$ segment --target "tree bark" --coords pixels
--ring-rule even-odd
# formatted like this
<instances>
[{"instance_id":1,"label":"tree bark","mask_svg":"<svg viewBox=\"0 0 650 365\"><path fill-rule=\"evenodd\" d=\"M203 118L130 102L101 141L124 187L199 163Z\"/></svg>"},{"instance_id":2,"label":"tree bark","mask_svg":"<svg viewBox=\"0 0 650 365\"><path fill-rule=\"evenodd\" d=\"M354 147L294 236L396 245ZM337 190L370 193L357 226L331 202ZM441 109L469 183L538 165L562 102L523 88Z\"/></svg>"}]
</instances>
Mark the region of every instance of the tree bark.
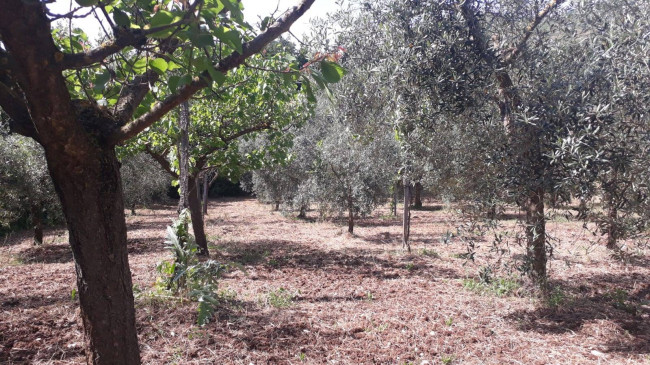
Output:
<instances>
[{"instance_id":1,"label":"tree bark","mask_svg":"<svg viewBox=\"0 0 650 365\"><path fill-rule=\"evenodd\" d=\"M303 205L300 207L298 218L303 219L307 218L306 217L306 215L307 207Z\"/></svg>"},{"instance_id":2,"label":"tree bark","mask_svg":"<svg viewBox=\"0 0 650 365\"><path fill-rule=\"evenodd\" d=\"M585 198L581 196L579 199L579 203L577 211L577 216L576 218L580 220L586 219L588 214L588 210L587 203Z\"/></svg>"},{"instance_id":3,"label":"tree bark","mask_svg":"<svg viewBox=\"0 0 650 365\"><path fill-rule=\"evenodd\" d=\"M203 173L202 184L202 210L203 216L207 215L208 209L208 203L209 183L210 179L208 177L208 172Z\"/></svg>"},{"instance_id":4,"label":"tree bark","mask_svg":"<svg viewBox=\"0 0 650 365\"><path fill-rule=\"evenodd\" d=\"M41 245L43 242L43 233L42 214L41 209L42 211L42 204L39 202L31 202L30 207L30 211L31 219L33 230L33 241L35 245Z\"/></svg>"},{"instance_id":5,"label":"tree bark","mask_svg":"<svg viewBox=\"0 0 650 365\"><path fill-rule=\"evenodd\" d=\"M404 178L404 195L403 218L403 247L406 247L410 254L411 250L409 239L410 233L410 208L411 190L411 186L409 182Z\"/></svg>"},{"instance_id":6,"label":"tree bark","mask_svg":"<svg viewBox=\"0 0 650 365\"><path fill-rule=\"evenodd\" d=\"M178 148L179 154L179 176L180 198L178 206L178 213L189 207L189 191L192 190L192 186L189 181L189 125L190 121L189 102L185 101L180 105L179 118L180 139Z\"/></svg>"},{"instance_id":7,"label":"tree bark","mask_svg":"<svg viewBox=\"0 0 650 365\"><path fill-rule=\"evenodd\" d=\"M618 235L619 237L618 228L618 211L614 193L613 191L607 191L614 188L615 181L612 181L610 186L606 187L606 190L604 194L604 207L606 211L605 223L606 243L606 247L609 249L614 249L617 247Z\"/></svg>"},{"instance_id":8,"label":"tree bark","mask_svg":"<svg viewBox=\"0 0 650 365\"><path fill-rule=\"evenodd\" d=\"M613 249L617 248L618 234L618 226L617 222L618 218L618 211L615 202L609 201L607 208L607 238L606 247L609 249Z\"/></svg>"},{"instance_id":9,"label":"tree bark","mask_svg":"<svg viewBox=\"0 0 650 365\"><path fill-rule=\"evenodd\" d=\"M566 0L551 0L535 17L528 25L522 38L517 43L515 48L506 52L494 52L500 47L492 47L480 24L476 11L480 7L478 1L467 0L461 5L461 9L472 38L472 42L477 53L483 60L494 68L494 76L499 94L498 103L514 161L514 170L518 172L518 204L526 213L526 228L528 259L532 261L532 269L529 276L539 284L542 289L546 290L546 265L544 203L544 178L545 171L537 127L526 123L517 121L514 114L522 104L520 96L511 79L507 67L515 62L525 47L528 40L542 20L554 9Z\"/></svg>"},{"instance_id":10,"label":"tree bark","mask_svg":"<svg viewBox=\"0 0 650 365\"><path fill-rule=\"evenodd\" d=\"M77 276L77 284L85 338L85 348L88 364L140 364L131 276L127 253L127 239L122 188L119 166L113 147L97 147L86 152L87 158L82 163L71 163L65 154L45 148L48 165L58 195L61 201L69 232L69 242L72 248Z\"/></svg>"},{"instance_id":11,"label":"tree bark","mask_svg":"<svg viewBox=\"0 0 650 365\"><path fill-rule=\"evenodd\" d=\"M421 209L423 206L421 198L421 195L423 188L420 182L416 182L415 186L414 203L414 208L419 209Z\"/></svg>"},{"instance_id":12,"label":"tree bark","mask_svg":"<svg viewBox=\"0 0 650 365\"><path fill-rule=\"evenodd\" d=\"M528 199L526 213L526 230L528 257L531 261L531 277L541 288L545 288L547 275L546 270L547 257L546 256L546 245L544 203L544 189L541 187L530 192Z\"/></svg>"},{"instance_id":13,"label":"tree bark","mask_svg":"<svg viewBox=\"0 0 650 365\"><path fill-rule=\"evenodd\" d=\"M209 252L207 242L204 226L203 216L201 208L201 203L198 192L196 181L196 177L191 176L187 178L190 189L188 192L188 204L190 212L195 241L199 249L199 255L205 256L209 256Z\"/></svg>"},{"instance_id":14,"label":"tree bark","mask_svg":"<svg viewBox=\"0 0 650 365\"><path fill-rule=\"evenodd\" d=\"M400 181L398 179L393 186L393 191L391 205L391 212L392 216L397 217L397 211L398 193L399 185Z\"/></svg>"},{"instance_id":15,"label":"tree bark","mask_svg":"<svg viewBox=\"0 0 650 365\"><path fill-rule=\"evenodd\" d=\"M354 207L353 202L351 198L348 198L348 232L353 235L354 227Z\"/></svg>"}]
</instances>

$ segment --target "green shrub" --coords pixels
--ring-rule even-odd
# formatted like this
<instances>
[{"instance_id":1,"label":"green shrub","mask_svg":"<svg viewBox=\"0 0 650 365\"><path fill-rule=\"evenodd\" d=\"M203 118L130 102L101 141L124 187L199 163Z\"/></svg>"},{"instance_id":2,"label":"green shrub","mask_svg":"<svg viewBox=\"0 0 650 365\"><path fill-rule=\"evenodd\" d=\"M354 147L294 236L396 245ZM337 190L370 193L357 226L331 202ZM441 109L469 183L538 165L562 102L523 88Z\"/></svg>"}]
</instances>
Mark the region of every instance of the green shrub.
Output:
<instances>
[{"instance_id":1,"label":"green shrub","mask_svg":"<svg viewBox=\"0 0 650 365\"><path fill-rule=\"evenodd\" d=\"M161 262L156 268L162 276L157 282L159 289L169 291L183 298L187 298L198 303L198 314L197 323L202 326L208 323L219 303L218 286L218 280L228 267L213 260L199 262L197 257L198 247L188 229L190 220L189 211L183 210L173 225L168 227L166 245L173 254L175 260Z\"/></svg>"}]
</instances>

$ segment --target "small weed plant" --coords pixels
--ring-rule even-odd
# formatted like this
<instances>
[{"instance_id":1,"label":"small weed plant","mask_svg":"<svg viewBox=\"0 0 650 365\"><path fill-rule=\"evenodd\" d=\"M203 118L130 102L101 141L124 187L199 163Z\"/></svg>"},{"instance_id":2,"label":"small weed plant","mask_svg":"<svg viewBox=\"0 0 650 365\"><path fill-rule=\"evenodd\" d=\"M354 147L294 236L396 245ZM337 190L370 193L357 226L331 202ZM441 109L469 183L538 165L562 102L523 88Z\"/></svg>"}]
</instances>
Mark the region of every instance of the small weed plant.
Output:
<instances>
[{"instance_id":1,"label":"small weed plant","mask_svg":"<svg viewBox=\"0 0 650 365\"><path fill-rule=\"evenodd\" d=\"M517 291L520 287L520 283L513 277L493 277L489 269L482 269L478 278L468 278L463 280L463 287L468 290L483 294L492 294L501 297L511 295Z\"/></svg>"},{"instance_id":2,"label":"small weed plant","mask_svg":"<svg viewBox=\"0 0 650 365\"><path fill-rule=\"evenodd\" d=\"M441 360L442 364L449 365L453 363L455 358L453 355L447 355L443 354L441 357Z\"/></svg>"},{"instance_id":3,"label":"small weed plant","mask_svg":"<svg viewBox=\"0 0 650 365\"><path fill-rule=\"evenodd\" d=\"M291 293L287 290L283 288L279 288L269 292L268 295L268 303L272 306L276 308L287 308L292 305L295 298L295 294Z\"/></svg>"},{"instance_id":4,"label":"small weed plant","mask_svg":"<svg viewBox=\"0 0 650 365\"><path fill-rule=\"evenodd\" d=\"M433 258L440 258L440 255L435 251L436 250L423 248L423 249L420 250L420 254L423 256L425 256Z\"/></svg>"},{"instance_id":5,"label":"small weed plant","mask_svg":"<svg viewBox=\"0 0 650 365\"><path fill-rule=\"evenodd\" d=\"M546 298L546 302L547 306L551 308L556 309L560 308L569 302L570 299L560 286L556 286L549 292Z\"/></svg>"},{"instance_id":6,"label":"small weed plant","mask_svg":"<svg viewBox=\"0 0 650 365\"><path fill-rule=\"evenodd\" d=\"M176 296L198 302L198 313L197 324L206 325L212 317L219 303L218 280L228 267L213 260L200 262L197 257L198 247L188 229L190 220L190 216L188 210L183 210L176 221L167 229L166 247L173 253L173 260L161 262L156 268L161 276L157 280L157 286L160 291L170 292Z\"/></svg>"}]
</instances>

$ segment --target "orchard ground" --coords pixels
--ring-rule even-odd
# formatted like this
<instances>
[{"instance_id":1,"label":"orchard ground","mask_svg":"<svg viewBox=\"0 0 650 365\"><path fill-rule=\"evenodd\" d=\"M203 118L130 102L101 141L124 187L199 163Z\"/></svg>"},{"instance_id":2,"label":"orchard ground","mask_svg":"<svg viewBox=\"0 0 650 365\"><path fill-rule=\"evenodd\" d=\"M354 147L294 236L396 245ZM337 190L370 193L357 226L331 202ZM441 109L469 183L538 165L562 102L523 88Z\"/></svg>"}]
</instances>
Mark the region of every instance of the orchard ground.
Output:
<instances>
[{"instance_id":1,"label":"orchard ground","mask_svg":"<svg viewBox=\"0 0 650 365\"><path fill-rule=\"evenodd\" d=\"M547 302L536 298L515 272L492 271L489 284L478 279L479 269L500 259L504 265L521 256L522 250L511 235L500 253L492 249L493 232L478 240L475 261L466 260L466 245L458 236L445 241L460 223L453 211L433 202L425 203L425 209L412 211L412 254L401 248L401 220L388 216L388 208L379 209L373 217L359 220L354 235L349 235L344 221L320 221L312 210L305 221L285 216L251 199L212 200L205 227L212 246L212 258L234 265L220 282L222 305L213 321L203 327L196 326L196 303L165 297L155 290L156 264L172 256L164 247L165 228L175 216L175 206L163 206L138 210L136 216L127 216L131 268L136 296L137 323L143 363L151 364L578 364L650 364L650 247L636 244L614 256L581 224L558 215L547 225L555 246L549 265L553 289ZM84 361L73 264L65 230L48 230L43 247L33 247L29 232L14 234L0 241L0 364L76 364ZM515 221L511 215L501 220L502 228L514 232Z\"/></svg>"}]
</instances>

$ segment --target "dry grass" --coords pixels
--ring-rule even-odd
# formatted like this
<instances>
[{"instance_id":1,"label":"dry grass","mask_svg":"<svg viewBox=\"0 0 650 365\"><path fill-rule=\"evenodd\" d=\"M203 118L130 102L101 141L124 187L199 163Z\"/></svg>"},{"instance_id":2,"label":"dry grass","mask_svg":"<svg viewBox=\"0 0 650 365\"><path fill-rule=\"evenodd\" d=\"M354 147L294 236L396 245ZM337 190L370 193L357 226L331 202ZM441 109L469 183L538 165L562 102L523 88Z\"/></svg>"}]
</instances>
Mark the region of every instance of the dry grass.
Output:
<instances>
[{"instance_id":1,"label":"dry grass","mask_svg":"<svg viewBox=\"0 0 650 365\"><path fill-rule=\"evenodd\" d=\"M131 267L136 287L143 292L136 299L138 327L143 361L149 364L583 364L650 364L650 322L648 304L650 297L650 272L648 250L630 251L625 260L615 259L578 223L559 218L549 224L549 231L556 238L554 256L549 265L554 290L548 303L541 302L523 285L501 296L490 290L475 290L468 286L468 278L475 278L480 268L501 260L502 265L521 255L521 249L509 235L510 249L501 256L490 250L491 235L479 241L475 263L458 258L466 249L457 237L443 244L441 238L454 231L458 220L449 211L432 209L413 212L413 254L407 254L401 248L399 220L387 217L382 209L374 217L359 222L354 235L348 235L343 222L319 222L312 214L307 221L286 217L252 200L213 200L207 220L207 232L213 247L213 258L242 264L246 271L235 270L227 274L220 286L229 293L214 322L197 328L195 305L156 298L149 294L156 277L154 266L169 255L163 248L164 228L175 215L172 206L140 211L136 217L128 217ZM70 295L74 287L74 267L61 230L48 231L45 247L33 248L27 233L12 236L0 248L0 363L66 364L83 362L77 303ZM519 278L499 269L492 275L516 282ZM504 220L502 229L513 229L515 220Z\"/></svg>"}]
</instances>

